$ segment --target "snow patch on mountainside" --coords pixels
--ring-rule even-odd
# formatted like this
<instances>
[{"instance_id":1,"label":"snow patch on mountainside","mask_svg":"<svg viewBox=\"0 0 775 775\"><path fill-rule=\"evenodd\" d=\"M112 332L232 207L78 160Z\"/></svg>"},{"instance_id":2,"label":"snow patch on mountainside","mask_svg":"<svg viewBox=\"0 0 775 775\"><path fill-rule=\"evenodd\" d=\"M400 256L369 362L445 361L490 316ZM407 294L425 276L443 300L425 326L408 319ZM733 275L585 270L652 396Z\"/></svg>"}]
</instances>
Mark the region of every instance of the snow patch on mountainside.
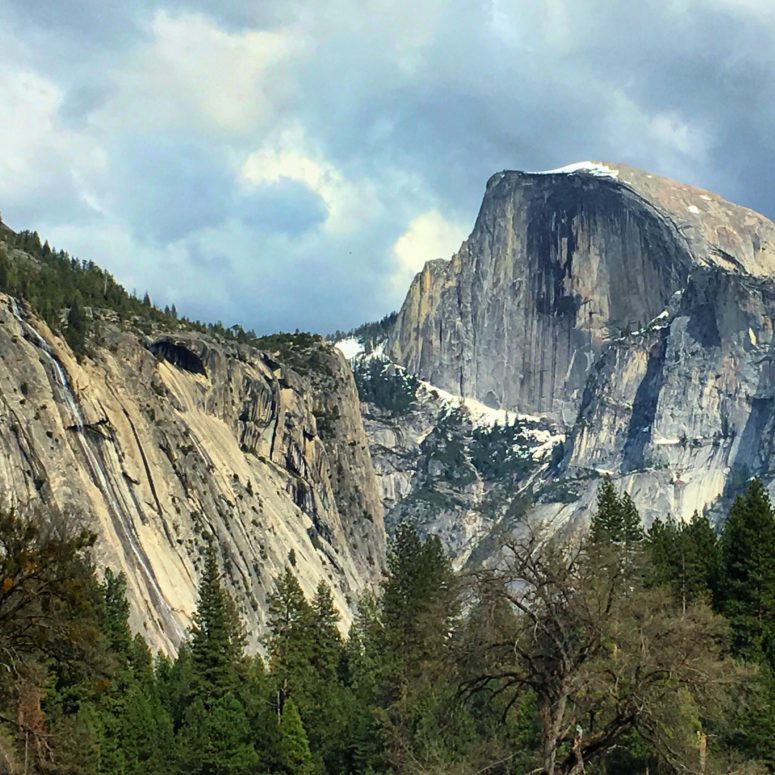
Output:
<instances>
[{"instance_id":1,"label":"snow patch on mountainside","mask_svg":"<svg viewBox=\"0 0 775 775\"><path fill-rule=\"evenodd\" d=\"M491 428L497 425L509 425L516 421L526 424L523 430L524 435L530 439L530 455L535 460L541 460L548 456L556 445L565 441L566 435L543 418L537 416L518 413L514 411L493 408L473 398L462 398L424 381L420 381L420 390L430 393L435 393L441 401L450 411L461 406L467 410L475 428ZM515 445L515 451L525 452L523 445Z\"/></svg>"},{"instance_id":2,"label":"snow patch on mountainside","mask_svg":"<svg viewBox=\"0 0 775 775\"><path fill-rule=\"evenodd\" d=\"M353 337L352 337L335 342L335 347L340 350L347 360L352 360L365 351L363 344Z\"/></svg>"},{"instance_id":3,"label":"snow patch on mountainside","mask_svg":"<svg viewBox=\"0 0 775 775\"><path fill-rule=\"evenodd\" d=\"M380 342L368 350L366 346L362 341L354 337L348 337L348 338L336 341L334 345L344 356L351 363L356 360L385 359L385 342Z\"/></svg>"}]
</instances>

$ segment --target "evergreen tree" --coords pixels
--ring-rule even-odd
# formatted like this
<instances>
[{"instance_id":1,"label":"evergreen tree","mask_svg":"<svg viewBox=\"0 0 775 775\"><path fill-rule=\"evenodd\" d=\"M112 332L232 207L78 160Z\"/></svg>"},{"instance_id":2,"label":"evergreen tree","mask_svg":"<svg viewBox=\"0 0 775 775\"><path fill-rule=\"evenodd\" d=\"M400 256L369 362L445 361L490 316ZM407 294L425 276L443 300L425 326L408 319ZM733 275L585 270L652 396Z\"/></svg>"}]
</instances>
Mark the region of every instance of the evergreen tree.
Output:
<instances>
[{"instance_id":1,"label":"evergreen tree","mask_svg":"<svg viewBox=\"0 0 775 775\"><path fill-rule=\"evenodd\" d=\"M403 688L395 687L402 692L413 674L424 664L438 663L444 651L447 640L454 628L460 610L451 565L438 536L428 536L425 540L421 539L415 527L405 522L398 525L388 553L386 577L384 581L381 608L381 619L385 634L384 648L396 671L395 676Z\"/></svg>"},{"instance_id":2,"label":"evergreen tree","mask_svg":"<svg viewBox=\"0 0 775 775\"><path fill-rule=\"evenodd\" d=\"M170 772L174 742L171 719L162 706L152 687L145 687L135 684L128 689L124 698L119 737L124 753L124 775L165 775Z\"/></svg>"},{"instance_id":3,"label":"evergreen tree","mask_svg":"<svg viewBox=\"0 0 775 775\"><path fill-rule=\"evenodd\" d=\"M195 699L187 711L185 720L179 736L181 771L184 775L253 775L258 764L258 757L252 743L252 735L243 706L232 694L225 694L214 701L208 710L201 699Z\"/></svg>"},{"instance_id":4,"label":"evergreen tree","mask_svg":"<svg viewBox=\"0 0 775 775\"><path fill-rule=\"evenodd\" d=\"M640 581L643 571L643 541L644 535L639 514L630 496L626 493L620 497L617 493L610 477L606 476L598 491L597 500L597 509L591 520L587 552L603 573L600 576L600 581L607 584L609 580L616 580L616 584L627 590L632 590Z\"/></svg>"},{"instance_id":5,"label":"evergreen tree","mask_svg":"<svg viewBox=\"0 0 775 775\"><path fill-rule=\"evenodd\" d=\"M243 656L244 646L244 636L243 627L232 598L221 583L215 545L210 541L206 551L204 568L198 589L199 597L191 628L190 643L192 666L192 691L194 696L201 698L205 705L236 688L238 668Z\"/></svg>"},{"instance_id":6,"label":"evergreen tree","mask_svg":"<svg viewBox=\"0 0 775 775\"><path fill-rule=\"evenodd\" d=\"M275 690L278 712L282 712L286 699L292 695L296 698L297 703L307 708L315 678L312 662L313 650L313 611L290 567L286 567L285 571L276 584L275 592L269 597L269 621L270 637L268 641L270 664Z\"/></svg>"},{"instance_id":7,"label":"evergreen tree","mask_svg":"<svg viewBox=\"0 0 775 775\"><path fill-rule=\"evenodd\" d=\"M598 491L597 498L597 509L591 521L590 530L591 541L595 544L610 544L620 546L626 546L636 544L643 539L643 531L639 514L630 496L626 492L622 497L618 496L610 476L606 476Z\"/></svg>"},{"instance_id":8,"label":"evergreen tree","mask_svg":"<svg viewBox=\"0 0 775 775\"><path fill-rule=\"evenodd\" d=\"M330 682L335 681L342 648L342 640L338 627L340 616L334 605L333 596L328 585L322 579L318 584L311 608L312 647L311 662L320 680Z\"/></svg>"},{"instance_id":9,"label":"evergreen tree","mask_svg":"<svg viewBox=\"0 0 775 775\"><path fill-rule=\"evenodd\" d=\"M104 600L102 629L106 636L112 654L120 660L127 665L132 645L132 637L129 625L129 606L126 596L126 579L123 573L116 574L109 568L105 568L101 591Z\"/></svg>"},{"instance_id":10,"label":"evergreen tree","mask_svg":"<svg viewBox=\"0 0 775 775\"><path fill-rule=\"evenodd\" d=\"M452 638L458 624L459 608L458 592L450 562L437 535L422 539L412 525L403 522L397 528L389 549L386 576L383 583L380 616L382 630L378 668L379 684L378 701L384 710L380 715L381 734L387 745L387 756L393 768L402 772L412 757L422 756L428 724L440 731L437 726L449 686L448 657Z\"/></svg>"},{"instance_id":11,"label":"evergreen tree","mask_svg":"<svg viewBox=\"0 0 775 775\"><path fill-rule=\"evenodd\" d=\"M81 355L85 353L86 347L86 339L89 328L89 321L84 310L79 296L75 296L70 306L67 317L67 325L65 331L65 337L70 347L76 355Z\"/></svg>"},{"instance_id":12,"label":"evergreen tree","mask_svg":"<svg viewBox=\"0 0 775 775\"><path fill-rule=\"evenodd\" d=\"M721 543L723 567L722 585L720 591L723 609L733 628L735 648L739 654L747 658L766 659L771 668L775 668L775 651L773 647L773 633L775 626L775 518L767 492L759 479L754 479L746 492L735 500L722 532Z\"/></svg>"},{"instance_id":13,"label":"evergreen tree","mask_svg":"<svg viewBox=\"0 0 775 775\"><path fill-rule=\"evenodd\" d=\"M338 628L339 614L334 605L333 597L328 584L321 580L318 585L311 606L311 631L312 639L311 664L314 674L310 692L310 707L300 709L317 771L340 772L347 767L347 745L345 741L352 702L351 691L340 682L340 669L343 656L343 642Z\"/></svg>"},{"instance_id":14,"label":"evergreen tree","mask_svg":"<svg viewBox=\"0 0 775 775\"><path fill-rule=\"evenodd\" d=\"M238 698L245 712L251 732L253 745L259 758L259 772L276 772L279 760L280 739L279 720L274 699L274 690L268 673L260 656L257 655L250 659L243 672Z\"/></svg>"},{"instance_id":15,"label":"evergreen tree","mask_svg":"<svg viewBox=\"0 0 775 775\"><path fill-rule=\"evenodd\" d=\"M171 718L173 725L173 729L177 732L182 725L187 707L192 695L193 677L194 670L191 649L189 643L183 642L179 648L177 657L173 662L162 655L157 655L155 667L155 684L161 703Z\"/></svg>"},{"instance_id":16,"label":"evergreen tree","mask_svg":"<svg viewBox=\"0 0 775 775\"><path fill-rule=\"evenodd\" d=\"M685 612L687 606L699 599L711 600L717 589L721 562L718 537L705 516L695 513L689 523L680 523L673 519L655 520L647 534L646 541L650 560L649 577L654 584L668 584Z\"/></svg>"},{"instance_id":17,"label":"evergreen tree","mask_svg":"<svg viewBox=\"0 0 775 775\"><path fill-rule=\"evenodd\" d=\"M288 700L284 705L279 725L280 731L280 751L279 755L281 771L287 775L308 775L313 771L312 760L306 733L298 710L293 700Z\"/></svg>"},{"instance_id":18,"label":"evergreen tree","mask_svg":"<svg viewBox=\"0 0 775 775\"><path fill-rule=\"evenodd\" d=\"M382 761L383 743L377 715L377 708L382 693L383 661L382 647L384 631L380 620L379 601L372 593L366 592L360 600L344 651L345 680L351 692L351 701L348 711L346 735L349 759L355 772L365 772L369 766Z\"/></svg>"}]
</instances>

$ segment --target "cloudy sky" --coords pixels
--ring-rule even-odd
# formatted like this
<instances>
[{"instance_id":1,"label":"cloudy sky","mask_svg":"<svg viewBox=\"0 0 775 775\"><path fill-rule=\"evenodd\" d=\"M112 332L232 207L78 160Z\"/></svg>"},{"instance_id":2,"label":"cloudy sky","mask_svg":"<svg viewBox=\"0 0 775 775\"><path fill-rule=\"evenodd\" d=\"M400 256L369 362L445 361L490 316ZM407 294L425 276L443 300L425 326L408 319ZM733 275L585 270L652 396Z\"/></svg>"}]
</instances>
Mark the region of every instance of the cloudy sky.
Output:
<instances>
[{"instance_id":1,"label":"cloudy sky","mask_svg":"<svg viewBox=\"0 0 775 775\"><path fill-rule=\"evenodd\" d=\"M330 0L0 0L0 214L13 228L35 228L57 246L108 267L126 286L196 317L268 330L301 328L328 332L373 319L399 306L411 278L427 259L452 254L472 228L486 179L498 169L545 169L584 159L623 161L715 190L775 217L775 3L770 0Z\"/></svg>"}]
</instances>

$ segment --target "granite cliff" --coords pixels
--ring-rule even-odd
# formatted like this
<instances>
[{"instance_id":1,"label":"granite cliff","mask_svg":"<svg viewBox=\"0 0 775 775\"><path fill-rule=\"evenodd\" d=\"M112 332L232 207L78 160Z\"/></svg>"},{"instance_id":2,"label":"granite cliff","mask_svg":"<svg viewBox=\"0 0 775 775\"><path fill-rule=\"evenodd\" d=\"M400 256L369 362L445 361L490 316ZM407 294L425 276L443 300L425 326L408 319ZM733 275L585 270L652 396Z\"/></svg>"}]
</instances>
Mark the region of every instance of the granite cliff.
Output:
<instances>
[{"instance_id":1,"label":"granite cliff","mask_svg":"<svg viewBox=\"0 0 775 775\"><path fill-rule=\"evenodd\" d=\"M413 282L387 343L389 357L410 372L455 395L475 398L490 406L543 417L567 434L562 450L530 486L537 513L547 519L576 519L585 516L601 475L609 472L635 499L647 521L668 514L687 519L695 509L711 509L754 473L773 486L772 452L775 429L775 372L773 368L773 326L775 322L775 225L761 215L729 203L714 194L621 165L583 163L547 173L501 172L490 178L473 232L451 259L430 261Z\"/></svg>"},{"instance_id":2,"label":"granite cliff","mask_svg":"<svg viewBox=\"0 0 775 775\"><path fill-rule=\"evenodd\" d=\"M761 216L704 191L619 165L584 163L548 173L501 172L490 179L473 232L451 259L430 261L414 280L399 314L366 327L372 351L355 357L355 375L338 349L310 335L278 335L259 341L178 325L161 315L126 315L92 301L83 312L90 322L87 344L74 337L73 310L48 309L46 317L20 293L0 295L0 489L11 505L48 504L91 526L99 535L98 560L128 574L133 626L159 648L174 650L189 622L204 543L216 540L226 578L243 612L254 649L264 631L267 597L279 572L290 563L308 594L321 578L329 581L346 627L359 594L379 579L385 556L385 531L404 518L440 535L460 566L485 560L499 531L512 529L529 512L559 526L587 518L601 475L608 474L633 496L646 521L669 514L687 519L696 508L717 513L752 474L760 476L775 494L775 225ZM19 249L12 231L0 230L1 287L40 271L37 258ZM91 298L112 297L112 289L100 281Z\"/></svg>"},{"instance_id":3,"label":"granite cliff","mask_svg":"<svg viewBox=\"0 0 775 775\"><path fill-rule=\"evenodd\" d=\"M360 592L380 577L385 548L383 516L351 371L340 353L317 338L288 336L279 352L265 352L248 345L195 332L152 330L142 321L120 321L108 310L91 309L95 334L86 356L76 359L64 339L50 330L23 301L0 293L0 489L9 506L52 505L68 519L80 520L98 534L97 559L127 574L133 626L156 647L173 651L187 628L195 602L198 571L205 541L216 540L225 576L241 608L253 649L264 632L267 597L284 566L293 565L304 589L310 596L320 578L329 582L346 625ZM14 261L34 259L15 254Z\"/></svg>"}]
</instances>

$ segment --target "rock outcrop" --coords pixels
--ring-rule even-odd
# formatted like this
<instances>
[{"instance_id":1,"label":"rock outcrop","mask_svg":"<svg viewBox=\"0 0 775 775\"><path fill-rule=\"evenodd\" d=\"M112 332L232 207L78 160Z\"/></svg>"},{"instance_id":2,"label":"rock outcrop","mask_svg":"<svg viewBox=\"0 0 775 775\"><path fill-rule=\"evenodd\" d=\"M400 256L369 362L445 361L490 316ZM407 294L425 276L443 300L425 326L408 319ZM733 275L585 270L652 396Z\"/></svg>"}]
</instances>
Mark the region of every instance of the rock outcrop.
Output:
<instances>
[{"instance_id":1,"label":"rock outcrop","mask_svg":"<svg viewBox=\"0 0 775 775\"><path fill-rule=\"evenodd\" d=\"M600 474L609 473L633 494L646 520L670 514L687 519L695 509L711 508L753 474L773 483L772 451L775 428L775 372L772 365L775 318L775 224L755 212L728 203L713 194L623 166L587 163L548 173L501 172L491 178L473 232L450 261L430 261L413 282L388 344L391 358L411 372L455 394L474 397L490 405L543 416L566 427L565 455L534 488L538 512L548 519L582 517L592 500Z\"/></svg>"},{"instance_id":2,"label":"rock outcrop","mask_svg":"<svg viewBox=\"0 0 775 775\"><path fill-rule=\"evenodd\" d=\"M391 329L384 350L393 361L358 371L364 401L360 406L352 371L336 348L308 335L267 337L269 353L224 337L158 328L163 316L121 322L116 314L94 308L87 356L77 360L65 342L18 300L0 294L0 491L15 505L47 503L93 527L99 537L99 560L127 574L133 624L156 648L174 650L190 620L204 542L217 541L225 574L246 619L252 647L259 647L274 578L290 563L309 595L320 579L328 580L347 626L360 591L379 580L385 557L385 529L405 518L442 537L458 566L485 560L499 531L512 529L530 508L536 517L560 525L587 518L602 474L609 474L633 496L646 522L668 514L687 519L696 508L718 514L752 474L775 488L775 224L712 194L622 166L585 163L549 173L503 172L491 177L473 233L449 261L430 261L415 279L397 319L364 328L373 337ZM8 255L15 272L38 272L36 260L17 247ZM366 357L382 358L381 343Z\"/></svg>"},{"instance_id":3,"label":"rock outcrop","mask_svg":"<svg viewBox=\"0 0 775 775\"><path fill-rule=\"evenodd\" d=\"M460 400L426 384L419 384L413 404L398 416L372 403L362 403L362 410L372 458L381 492L388 532L392 532L401 520L412 521L421 534L438 534L457 566L480 561L487 556L493 534L513 527L529 509L531 487L546 471L562 447L564 438L560 430L552 423L489 408L472 399Z\"/></svg>"},{"instance_id":4,"label":"rock outcrop","mask_svg":"<svg viewBox=\"0 0 775 775\"><path fill-rule=\"evenodd\" d=\"M77 361L65 343L16 300L0 294L0 491L16 505L47 503L56 506L69 519L81 519L98 534L98 560L127 573L133 625L156 647L172 651L186 630L195 603L198 570L205 541L217 540L225 575L241 607L253 648L258 647L273 581L286 565L293 564L302 586L311 595L320 578L329 582L346 625L360 592L380 577L385 551L383 516L351 371L342 356L331 347L317 342L299 362L315 365L301 372L282 364L282 356L202 335L155 332L151 338L105 314L95 326L100 333L88 357Z\"/></svg>"}]
</instances>

